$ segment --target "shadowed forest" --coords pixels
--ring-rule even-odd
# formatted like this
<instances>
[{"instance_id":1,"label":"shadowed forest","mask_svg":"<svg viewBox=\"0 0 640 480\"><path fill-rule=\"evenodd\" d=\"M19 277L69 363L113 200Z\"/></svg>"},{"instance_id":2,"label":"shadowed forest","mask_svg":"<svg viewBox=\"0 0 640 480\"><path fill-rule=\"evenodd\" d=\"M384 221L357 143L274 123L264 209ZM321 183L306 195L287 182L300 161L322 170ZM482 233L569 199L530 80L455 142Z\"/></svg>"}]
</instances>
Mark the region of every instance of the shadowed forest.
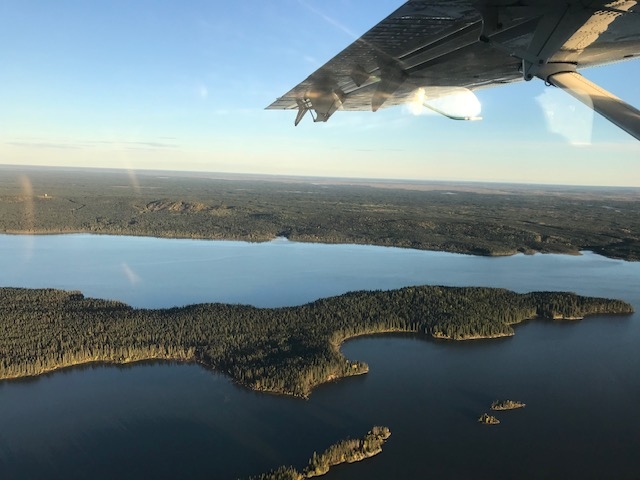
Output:
<instances>
[{"instance_id":1,"label":"shadowed forest","mask_svg":"<svg viewBox=\"0 0 640 480\"><path fill-rule=\"evenodd\" d=\"M36 168L1 166L0 171L0 233L88 233L164 237L267 241L279 236L303 242L370 244L483 255L506 255L535 252L576 254L581 250L590 250L609 257L636 261L640 259L640 189L429 183L271 177L259 177L167 172L135 172Z\"/></svg>"},{"instance_id":2,"label":"shadowed forest","mask_svg":"<svg viewBox=\"0 0 640 480\"><path fill-rule=\"evenodd\" d=\"M6 379L37 375L60 368L91 362L125 363L153 359L160 359L197 362L227 374L236 382L256 390L305 397L319 384L339 378L368 372L366 363L346 359L338 350L342 341L355 336L386 332L414 332L434 337L460 340L513 335L513 324L534 318L580 318L588 314L607 313L632 313L632 306L622 301L578 296L572 293L538 292L519 294L503 289L424 286L388 291L354 292L295 307L268 308L223 304L203 304L165 309L136 309L115 301L86 298L80 293L48 289L0 288L0 379Z\"/></svg>"}]
</instances>

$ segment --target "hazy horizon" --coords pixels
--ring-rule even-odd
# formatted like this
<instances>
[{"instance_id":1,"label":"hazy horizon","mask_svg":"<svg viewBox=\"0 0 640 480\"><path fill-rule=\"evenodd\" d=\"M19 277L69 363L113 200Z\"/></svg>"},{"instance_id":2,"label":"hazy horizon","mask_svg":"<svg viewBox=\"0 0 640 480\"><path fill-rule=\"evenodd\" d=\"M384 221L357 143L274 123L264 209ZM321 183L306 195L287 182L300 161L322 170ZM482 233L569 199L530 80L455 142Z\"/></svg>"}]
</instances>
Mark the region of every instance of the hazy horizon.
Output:
<instances>
[{"instance_id":1,"label":"hazy horizon","mask_svg":"<svg viewBox=\"0 0 640 480\"><path fill-rule=\"evenodd\" d=\"M407 185L413 184L427 186L431 185L456 186L476 186L488 185L522 187L568 187L574 189L607 189L640 190L640 185L622 185L566 183L473 180L385 177L309 175L266 173L259 173L224 171L205 171L149 168L126 169L114 167L90 166L70 166L26 164L0 164L0 169L31 170L105 171L130 175L138 173L143 174L173 174L191 177L197 177L207 176L212 179L235 180L244 180L251 179L273 181L302 181L325 180L329 183L355 183L364 185L385 184L392 186L396 184Z\"/></svg>"},{"instance_id":2,"label":"hazy horizon","mask_svg":"<svg viewBox=\"0 0 640 480\"><path fill-rule=\"evenodd\" d=\"M294 128L295 111L266 111L266 107L403 4L403 0L383 0L363 6L342 0L277 0L215 3L198 0L185 5L174 0L146 6L121 0L83 6L64 0L54 3L11 2L0 8L0 41L12 47L0 55L3 66L0 76L0 164L168 170L350 178L369 178L640 187L640 143L568 95L537 80L476 91L484 120L479 122L455 122L438 115L398 106L373 112L337 112L325 125L306 120ZM584 76L633 105L640 106L640 92L634 80L640 78L640 63L637 59L582 71Z\"/></svg>"}]
</instances>

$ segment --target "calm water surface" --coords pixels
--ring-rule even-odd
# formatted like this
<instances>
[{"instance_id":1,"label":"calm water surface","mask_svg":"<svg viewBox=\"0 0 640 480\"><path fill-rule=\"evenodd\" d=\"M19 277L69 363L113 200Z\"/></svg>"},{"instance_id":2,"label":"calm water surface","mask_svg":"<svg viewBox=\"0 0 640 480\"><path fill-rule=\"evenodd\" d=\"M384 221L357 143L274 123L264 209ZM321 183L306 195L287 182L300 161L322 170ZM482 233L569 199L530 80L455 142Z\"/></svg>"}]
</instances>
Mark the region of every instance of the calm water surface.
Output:
<instances>
[{"instance_id":1,"label":"calm water surface","mask_svg":"<svg viewBox=\"0 0 640 480\"><path fill-rule=\"evenodd\" d=\"M306 401L255 393L233 385L225 377L193 365L141 364L124 368L94 366L67 370L30 380L0 383L0 478L235 478L255 474L281 464L302 465L311 454L346 436L360 436L375 423L389 426L393 434L381 455L361 463L335 468L325 479L382 478L640 478L637 449L640 444L640 316L621 317L592 317L580 322L533 321L520 326L513 338L465 343L438 342L408 335L367 337L348 342L342 349L349 358L367 361L372 369L367 375L322 386ZM119 299L136 306L167 306L214 301L248 303L260 306L292 305L351 290L426 284L499 286L517 290L571 290L583 294L620 297L640 309L640 264L611 260L590 253L578 257L547 255L489 258L364 246L298 244L284 241L261 244L76 235L38 237L0 236L0 285L81 289L86 295ZM496 427L479 426L475 420L495 398L516 398L527 402L527 408L501 414L502 424Z\"/></svg>"}]
</instances>

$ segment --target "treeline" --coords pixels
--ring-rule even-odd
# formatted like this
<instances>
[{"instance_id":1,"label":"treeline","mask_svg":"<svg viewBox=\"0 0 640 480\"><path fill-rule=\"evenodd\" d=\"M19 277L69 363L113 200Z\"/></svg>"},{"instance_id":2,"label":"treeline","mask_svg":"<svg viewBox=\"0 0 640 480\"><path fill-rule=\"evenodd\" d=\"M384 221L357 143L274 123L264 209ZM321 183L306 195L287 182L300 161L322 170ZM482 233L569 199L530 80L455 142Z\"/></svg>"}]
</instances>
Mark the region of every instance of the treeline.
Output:
<instances>
[{"instance_id":1,"label":"treeline","mask_svg":"<svg viewBox=\"0 0 640 480\"><path fill-rule=\"evenodd\" d=\"M423 286L390 291L354 292L296 307L268 308L223 304L204 304L168 309L134 309L120 302L86 298L81 293L46 289L0 288L0 379L37 375L59 368L90 362L124 363L149 359L167 359L196 362L226 373L236 381L253 389L306 397L315 385L337 378L364 373L368 368L365 363L347 360L339 351L338 346L348 337L383 332L416 332L442 338L463 339L513 334L512 325L527 319L538 317L581 317L594 313L629 313L633 311L630 305L621 301L579 296L571 293L540 292L521 294L502 289Z\"/></svg>"},{"instance_id":2,"label":"treeline","mask_svg":"<svg viewBox=\"0 0 640 480\"><path fill-rule=\"evenodd\" d=\"M305 242L369 244L484 255L510 255L520 252L577 253L581 250L592 250L607 256L629 260L640 260L640 214L638 190L597 190L544 187L547 191L526 187L451 185L412 186L404 184L404 188L375 188L364 185L334 185L297 181L222 180L210 178L189 178L174 174L53 170L21 169L0 167L0 233L69 233L74 232L163 237L266 241L278 236ZM27 178L31 187L25 190ZM470 191L476 187L480 193Z\"/></svg>"},{"instance_id":3,"label":"treeline","mask_svg":"<svg viewBox=\"0 0 640 480\"><path fill-rule=\"evenodd\" d=\"M362 439L349 439L343 440L331 446L319 455L315 451L307 466L300 472L291 466L280 467L268 473L252 477L250 480L302 480L326 474L332 466L360 461L380 453L384 444L391 434L389 427L374 426Z\"/></svg>"}]
</instances>

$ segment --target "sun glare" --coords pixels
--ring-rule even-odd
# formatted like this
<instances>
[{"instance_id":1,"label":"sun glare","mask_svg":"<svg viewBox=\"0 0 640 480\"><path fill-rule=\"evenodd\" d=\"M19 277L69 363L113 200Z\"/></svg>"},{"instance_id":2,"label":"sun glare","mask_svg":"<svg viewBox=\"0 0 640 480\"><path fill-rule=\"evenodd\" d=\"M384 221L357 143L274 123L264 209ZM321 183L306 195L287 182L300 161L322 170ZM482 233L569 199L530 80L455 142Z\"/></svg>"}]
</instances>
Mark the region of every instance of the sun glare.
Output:
<instances>
[{"instance_id":1,"label":"sun glare","mask_svg":"<svg viewBox=\"0 0 640 480\"><path fill-rule=\"evenodd\" d=\"M415 90L411 100L407 104L408 112L416 116L427 114L433 112L441 114L451 118L458 119L473 120L480 119L481 107L480 102L473 92L466 88L440 87L422 87Z\"/></svg>"}]
</instances>

